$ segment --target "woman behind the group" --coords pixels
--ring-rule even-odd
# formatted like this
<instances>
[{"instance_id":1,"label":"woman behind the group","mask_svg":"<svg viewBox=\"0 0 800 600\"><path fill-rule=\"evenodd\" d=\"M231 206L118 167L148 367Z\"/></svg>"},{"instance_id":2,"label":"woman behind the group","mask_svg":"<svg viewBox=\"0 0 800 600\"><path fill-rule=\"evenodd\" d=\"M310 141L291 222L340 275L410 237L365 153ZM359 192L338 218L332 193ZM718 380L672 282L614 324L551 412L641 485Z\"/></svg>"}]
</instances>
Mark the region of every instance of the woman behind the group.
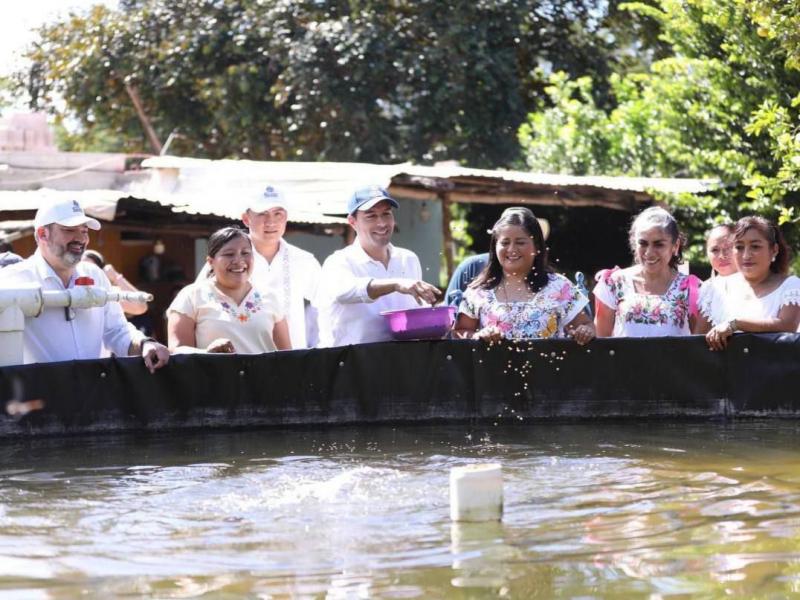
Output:
<instances>
[{"instance_id":1,"label":"woman behind the group","mask_svg":"<svg viewBox=\"0 0 800 600\"><path fill-rule=\"evenodd\" d=\"M116 270L112 264L106 262L102 254L94 250L85 250L82 259L96 265L103 270L108 278L111 285L123 291L130 292L136 292L140 291L135 287L120 273ZM146 303L139 303L122 300L118 302L127 316L139 316L147 313L148 307Z\"/></svg>"},{"instance_id":2,"label":"woman behind the group","mask_svg":"<svg viewBox=\"0 0 800 600\"><path fill-rule=\"evenodd\" d=\"M253 252L251 240L242 229L227 227L216 232L209 238L207 261L210 267L208 279L191 284L180 291L168 309L168 342L171 350L179 352L242 353L261 353L291 348L287 324L276 297L268 290L261 290L252 286L250 281L253 265Z\"/></svg>"},{"instance_id":3,"label":"woman behind the group","mask_svg":"<svg viewBox=\"0 0 800 600\"><path fill-rule=\"evenodd\" d=\"M707 257L712 268L712 278L718 277L726 277L737 272L737 268L733 258L733 242L734 224L726 223L714 227L708 232L706 244L706 249Z\"/></svg>"},{"instance_id":4,"label":"woman behind the group","mask_svg":"<svg viewBox=\"0 0 800 600\"><path fill-rule=\"evenodd\" d=\"M680 273L676 267L682 262L682 237L675 219L668 211L659 207L651 207L638 214L631 227L629 237L635 265L624 269L615 268L599 272L594 290L596 305L595 325L599 337L645 337L690 335L696 320L698 291L700 282L697 277Z\"/></svg>"},{"instance_id":5,"label":"woman behind the group","mask_svg":"<svg viewBox=\"0 0 800 600\"><path fill-rule=\"evenodd\" d=\"M701 314L698 326L698 333L707 333L706 338L709 346L713 351L725 348L730 337L735 331L758 332L795 332L800 322L800 279L788 275L789 261L789 249L779 229L772 223L761 217L746 217L737 221L733 235L734 246L733 258L739 272L729 276L724 291L713 285L703 285L700 296L700 306Z\"/></svg>"},{"instance_id":6,"label":"woman behind the group","mask_svg":"<svg viewBox=\"0 0 800 600\"><path fill-rule=\"evenodd\" d=\"M528 208L506 210L492 228L488 264L469 286L460 305L455 330L457 336L496 341L503 339L530 339L572 336L580 344L585 344L595 336L593 324L584 311L588 299L564 276L553 273L548 263L548 254L540 224Z\"/></svg>"}]
</instances>

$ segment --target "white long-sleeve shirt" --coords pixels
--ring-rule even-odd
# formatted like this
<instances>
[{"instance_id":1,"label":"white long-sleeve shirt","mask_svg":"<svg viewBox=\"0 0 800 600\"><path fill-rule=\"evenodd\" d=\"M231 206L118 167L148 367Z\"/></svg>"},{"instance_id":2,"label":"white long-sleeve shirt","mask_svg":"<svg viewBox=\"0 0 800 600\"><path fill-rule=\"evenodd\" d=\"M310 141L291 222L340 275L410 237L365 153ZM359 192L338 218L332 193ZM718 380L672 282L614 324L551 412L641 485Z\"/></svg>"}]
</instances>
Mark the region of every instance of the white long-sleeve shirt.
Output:
<instances>
[{"instance_id":1,"label":"white long-sleeve shirt","mask_svg":"<svg viewBox=\"0 0 800 600\"><path fill-rule=\"evenodd\" d=\"M335 252L325 260L317 295L314 303L318 310L320 347L327 347L390 340L391 336L384 318L379 314L383 311L413 308L419 305L410 294L392 293L373 300L368 296L367 288L371 280L403 278L403 279L422 280L421 266L417 256L411 251L390 245L388 267L370 257L356 239L353 244Z\"/></svg>"},{"instance_id":2,"label":"white long-sleeve shirt","mask_svg":"<svg viewBox=\"0 0 800 600\"><path fill-rule=\"evenodd\" d=\"M23 338L24 364L98 358L104 355L103 348L118 355L127 357L132 340L140 341L145 336L126 320L118 302L110 302L102 307L73 310L74 318L68 320L64 307L45 308L38 317L26 317ZM76 266L75 272L66 286L38 250L32 256L23 261L0 270L0 288L13 288L15 284L38 284L45 290L63 290L74 287L75 278L89 277L94 280L94 285L110 291L111 285L105 273L95 265L81 260Z\"/></svg>"}]
</instances>

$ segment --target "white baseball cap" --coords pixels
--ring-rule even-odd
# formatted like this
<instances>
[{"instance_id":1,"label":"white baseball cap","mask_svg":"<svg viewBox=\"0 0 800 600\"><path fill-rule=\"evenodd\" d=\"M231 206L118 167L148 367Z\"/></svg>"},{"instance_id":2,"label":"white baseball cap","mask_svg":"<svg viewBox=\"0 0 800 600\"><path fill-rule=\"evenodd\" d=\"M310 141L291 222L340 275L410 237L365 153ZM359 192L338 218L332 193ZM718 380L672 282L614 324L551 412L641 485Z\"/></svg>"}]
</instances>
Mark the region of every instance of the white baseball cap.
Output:
<instances>
[{"instance_id":1,"label":"white baseball cap","mask_svg":"<svg viewBox=\"0 0 800 600\"><path fill-rule=\"evenodd\" d=\"M67 227L73 227L85 224L91 229L96 231L101 229L101 225L96 219L86 216L80 204L77 200L57 200L48 202L38 209L34 219L34 227L36 230L40 227L55 223Z\"/></svg>"},{"instance_id":2,"label":"white baseball cap","mask_svg":"<svg viewBox=\"0 0 800 600\"><path fill-rule=\"evenodd\" d=\"M272 185L268 185L253 197L248 200L246 208L256 213L260 213L265 212L273 208L282 208L288 212L288 205L282 191Z\"/></svg>"}]
</instances>

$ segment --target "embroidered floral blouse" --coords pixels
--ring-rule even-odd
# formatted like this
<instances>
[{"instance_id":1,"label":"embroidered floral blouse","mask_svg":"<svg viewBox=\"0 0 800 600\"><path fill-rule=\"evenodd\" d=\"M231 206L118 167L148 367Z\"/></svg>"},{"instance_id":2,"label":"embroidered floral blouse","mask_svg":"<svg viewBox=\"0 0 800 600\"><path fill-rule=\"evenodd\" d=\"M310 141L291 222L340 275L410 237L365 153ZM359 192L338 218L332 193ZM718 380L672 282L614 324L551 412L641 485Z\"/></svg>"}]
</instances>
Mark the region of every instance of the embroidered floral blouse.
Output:
<instances>
[{"instance_id":1,"label":"embroidered floral blouse","mask_svg":"<svg viewBox=\"0 0 800 600\"><path fill-rule=\"evenodd\" d=\"M195 331L196 347L205 348L217 338L226 338L232 341L237 353L253 354L276 351L272 335L275 323L284 318L276 295L253 287L239 305L218 289L211 278L188 285L179 292L167 310L167 313L176 312L190 317L196 324Z\"/></svg>"},{"instance_id":2,"label":"embroidered floral blouse","mask_svg":"<svg viewBox=\"0 0 800 600\"><path fill-rule=\"evenodd\" d=\"M593 291L595 298L616 312L612 337L654 337L691 335L689 316L697 313L697 292L700 282L696 276L677 273L664 294L660 295L640 293L636 290L630 269L614 269L602 271L598 274L598 282Z\"/></svg>"},{"instance_id":3,"label":"embroidered floral blouse","mask_svg":"<svg viewBox=\"0 0 800 600\"><path fill-rule=\"evenodd\" d=\"M705 282L700 291L699 309L714 326L733 319L751 319L758 320L776 318L782 307L791 304L800 305L800 277L788 276L777 289L762 297L756 297L740 272L724 277L716 277Z\"/></svg>"},{"instance_id":4,"label":"embroidered floral blouse","mask_svg":"<svg viewBox=\"0 0 800 600\"><path fill-rule=\"evenodd\" d=\"M557 274L549 274L547 283L530 301L503 302L498 299L494 289L467 288L459 308L459 312L479 321L479 327L496 326L507 339L531 339L557 337L564 337L564 326L570 323L583 309L588 303L588 299L564 276Z\"/></svg>"}]
</instances>

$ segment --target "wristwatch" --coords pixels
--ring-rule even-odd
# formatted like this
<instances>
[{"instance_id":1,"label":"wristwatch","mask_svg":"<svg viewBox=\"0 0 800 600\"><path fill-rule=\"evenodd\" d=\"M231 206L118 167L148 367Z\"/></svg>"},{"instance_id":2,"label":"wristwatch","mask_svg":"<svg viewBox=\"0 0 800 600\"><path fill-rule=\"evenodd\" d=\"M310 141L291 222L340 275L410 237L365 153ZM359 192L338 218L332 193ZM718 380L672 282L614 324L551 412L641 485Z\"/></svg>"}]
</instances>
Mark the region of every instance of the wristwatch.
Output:
<instances>
[{"instance_id":1,"label":"wristwatch","mask_svg":"<svg viewBox=\"0 0 800 600\"><path fill-rule=\"evenodd\" d=\"M732 335L734 333L738 330L738 326L737 321L734 317L734 319L730 319L727 323L727 327L730 331Z\"/></svg>"}]
</instances>

